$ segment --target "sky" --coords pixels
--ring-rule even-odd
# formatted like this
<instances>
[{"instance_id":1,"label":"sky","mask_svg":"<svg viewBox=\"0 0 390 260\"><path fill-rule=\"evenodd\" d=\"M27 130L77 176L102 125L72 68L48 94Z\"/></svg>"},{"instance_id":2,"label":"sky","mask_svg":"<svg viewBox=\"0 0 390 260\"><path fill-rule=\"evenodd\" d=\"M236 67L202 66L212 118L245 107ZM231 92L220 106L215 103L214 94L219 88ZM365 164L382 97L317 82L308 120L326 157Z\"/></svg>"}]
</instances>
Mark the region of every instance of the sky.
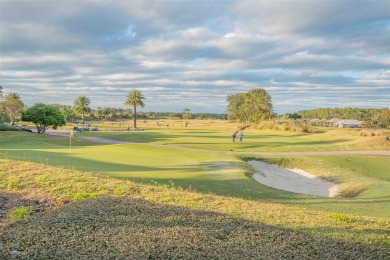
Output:
<instances>
[{"instance_id":1,"label":"sky","mask_svg":"<svg viewBox=\"0 0 390 260\"><path fill-rule=\"evenodd\" d=\"M254 88L263 88L271 95L274 112L281 114L322 107L370 107L379 108L390 107L390 1L386 0L327 0L296 1L226 0L171 0L167 1L137 0L125 1L101 0L0 0L0 56L1 84L4 93L17 92L28 107L37 102L71 105L78 96L90 97L92 108L103 107L125 108L126 96L131 89L139 89L145 96L145 107L141 111L181 112L185 107L194 112L224 113L227 105L226 97L231 94L248 91Z\"/></svg>"}]
</instances>

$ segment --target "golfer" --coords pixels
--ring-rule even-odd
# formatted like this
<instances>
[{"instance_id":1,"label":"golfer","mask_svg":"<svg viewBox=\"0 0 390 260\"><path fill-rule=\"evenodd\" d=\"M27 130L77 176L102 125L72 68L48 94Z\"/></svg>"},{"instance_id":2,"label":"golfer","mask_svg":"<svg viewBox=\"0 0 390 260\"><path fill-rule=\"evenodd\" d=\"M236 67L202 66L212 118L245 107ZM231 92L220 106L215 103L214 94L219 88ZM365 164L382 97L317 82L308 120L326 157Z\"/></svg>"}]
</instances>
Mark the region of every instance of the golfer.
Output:
<instances>
[{"instance_id":1,"label":"golfer","mask_svg":"<svg viewBox=\"0 0 390 260\"><path fill-rule=\"evenodd\" d=\"M243 136L244 136L242 131L240 131L239 135L239 139L241 143L242 142Z\"/></svg>"},{"instance_id":2,"label":"golfer","mask_svg":"<svg viewBox=\"0 0 390 260\"><path fill-rule=\"evenodd\" d=\"M232 134L233 142L235 142L235 139L237 135L238 131L236 131Z\"/></svg>"}]
</instances>

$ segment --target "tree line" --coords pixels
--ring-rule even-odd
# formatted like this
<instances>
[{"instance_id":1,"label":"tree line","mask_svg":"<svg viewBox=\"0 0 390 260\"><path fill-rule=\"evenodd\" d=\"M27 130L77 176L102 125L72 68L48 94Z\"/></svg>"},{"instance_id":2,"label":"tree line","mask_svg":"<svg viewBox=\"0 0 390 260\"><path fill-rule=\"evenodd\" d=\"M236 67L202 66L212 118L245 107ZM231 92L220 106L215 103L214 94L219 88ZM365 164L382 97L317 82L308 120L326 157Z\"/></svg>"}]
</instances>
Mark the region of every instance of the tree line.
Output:
<instances>
[{"instance_id":1,"label":"tree line","mask_svg":"<svg viewBox=\"0 0 390 260\"><path fill-rule=\"evenodd\" d=\"M390 128L390 112L389 108L357 108L346 107L342 108L320 108L308 110L301 110L295 113L303 118L316 118L320 119L327 120L334 118L345 119L353 119L366 122L367 126L372 126L382 128Z\"/></svg>"},{"instance_id":2,"label":"tree line","mask_svg":"<svg viewBox=\"0 0 390 260\"><path fill-rule=\"evenodd\" d=\"M162 119L166 118L173 119L224 119L235 120L246 123L253 123L278 117L274 112L270 95L263 88L256 88L246 92L240 92L231 94L227 96L227 105L226 114L204 113L200 113L192 114L190 108L184 108L182 113L172 112L137 112L137 107L145 107L144 96L140 90L134 89L129 92L124 103L131 107L126 109L119 108L101 107L94 109L90 108L91 100L85 96L76 97L73 106L69 106L57 104L49 105L41 103L36 104L30 108L26 108L20 97L17 93L10 93L4 97L2 93L2 88L0 85L0 122L8 119L13 125L17 118L21 118L21 120L33 122L37 120L38 115L44 115L53 119L52 126L58 126L67 122L75 122L81 118L81 122L84 126L85 119L112 120L132 119L135 129L137 118L146 119ZM380 109L372 108L348 108L322 108L307 110L301 110L292 114L286 114L285 116L292 119L309 118L316 118L327 120L332 118L349 119L354 119L362 121L366 121L368 127L373 126L384 128L390 128L390 110L387 108ZM43 132L46 127L37 125L37 129L40 128Z\"/></svg>"},{"instance_id":3,"label":"tree line","mask_svg":"<svg viewBox=\"0 0 390 260\"><path fill-rule=\"evenodd\" d=\"M48 126L54 127L63 126L66 122L75 123L81 119L81 124L84 125L86 119L91 120L121 120L132 119L135 129L137 118L146 119L201 119L226 119L226 114L202 113L192 114L190 108L184 108L182 113L172 112L138 112L136 107L144 107L145 105L143 101L145 98L139 90L135 89L131 90L127 96L124 105L128 105L132 107L125 109L121 108L101 107L94 109L90 108L91 100L86 96L80 96L75 99L73 106L57 104L51 104L37 103L30 107L26 107L19 94L13 92L3 96L3 89L0 85L0 123L9 121L12 126L19 120L33 122L36 126L39 133L44 133Z\"/></svg>"}]
</instances>

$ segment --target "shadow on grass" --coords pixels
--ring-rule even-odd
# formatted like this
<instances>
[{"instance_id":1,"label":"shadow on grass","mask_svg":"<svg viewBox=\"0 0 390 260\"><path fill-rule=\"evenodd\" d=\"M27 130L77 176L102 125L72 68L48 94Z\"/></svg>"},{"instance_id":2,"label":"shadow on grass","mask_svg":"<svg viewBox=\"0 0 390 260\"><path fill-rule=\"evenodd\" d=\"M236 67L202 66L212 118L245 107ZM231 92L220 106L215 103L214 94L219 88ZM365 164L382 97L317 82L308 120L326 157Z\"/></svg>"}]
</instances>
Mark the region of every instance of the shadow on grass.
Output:
<instances>
[{"instance_id":1,"label":"shadow on grass","mask_svg":"<svg viewBox=\"0 0 390 260\"><path fill-rule=\"evenodd\" d=\"M121 163L105 162L98 160L92 160L83 158L75 157L70 154L62 153L48 152L32 150L26 150L22 153L17 150L4 150L0 150L0 157L8 159L27 161L46 164L52 166L57 166L83 171L95 172L104 175L109 175L112 177L116 177L114 172L128 172L130 176L132 172L143 172L176 171L181 170L187 172L196 171L196 165L190 165L170 167L156 167L137 165L126 163Z\"/></svg>"},{"instance_id":2,"label":"shadow on grass","mask_svg":"<svg viewBox=\"0 0 390 260\"><path fill-rule=\"evenodd\" d=\"M9 259L13 257L12 253L24 258L32 258L37 255L41 258L70 259L88 258L93 259L151 259L170 259L175 258L192 259L344 259L382 259L388 257L388 250L359 243L354 243L307 233L266 225L219 213L190 209L183 207L161 204L140 199L120 198L97 198L70 204L58 209L34 215L28 220L7 226L0 231L0 258ZM333 226L323 231L325 235L338 231ZM372 232L382 234L381 230L369 230ZM311 232L318 232L314 228Z\"/></svg>"}]
</instances>

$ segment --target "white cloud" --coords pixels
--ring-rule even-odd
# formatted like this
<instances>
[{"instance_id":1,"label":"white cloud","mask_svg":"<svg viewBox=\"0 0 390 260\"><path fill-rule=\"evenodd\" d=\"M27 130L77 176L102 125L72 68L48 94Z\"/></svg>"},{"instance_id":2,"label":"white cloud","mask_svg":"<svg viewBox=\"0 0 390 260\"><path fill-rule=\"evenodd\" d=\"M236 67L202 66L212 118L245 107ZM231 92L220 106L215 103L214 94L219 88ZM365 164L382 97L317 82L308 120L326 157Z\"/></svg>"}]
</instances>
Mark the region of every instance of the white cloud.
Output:
<instances>
[{"instance_id":1,"label":"white cloud","mask_svg":"<svg viewBox=\"0 0 390 260\"><path fill-rule=\"evenodd\" d=\"M50 1L22 2L5 0L0 2L0 8L5 9L0 18L1 77L0 82L6 92L15 91L20 93L25 103L31 104L57 98L59 103L71 104L77 95L91 96L93 106L122 106L124 96L133 88L140 88L152 103L147 106L147 110L170 111L190 107L192 111L224 112L228 94L261 86L271 93L276 112L293 112L304 106L308 108L326 104L335 106L361 104L368 104L381 107L388 103L390 83L388 43L390 39L390 22L388 16L388 1L289 1L168 1L61 1L54 3ZM342 101L341 95L349 95Z\"/></svg>"}]
</instances>

